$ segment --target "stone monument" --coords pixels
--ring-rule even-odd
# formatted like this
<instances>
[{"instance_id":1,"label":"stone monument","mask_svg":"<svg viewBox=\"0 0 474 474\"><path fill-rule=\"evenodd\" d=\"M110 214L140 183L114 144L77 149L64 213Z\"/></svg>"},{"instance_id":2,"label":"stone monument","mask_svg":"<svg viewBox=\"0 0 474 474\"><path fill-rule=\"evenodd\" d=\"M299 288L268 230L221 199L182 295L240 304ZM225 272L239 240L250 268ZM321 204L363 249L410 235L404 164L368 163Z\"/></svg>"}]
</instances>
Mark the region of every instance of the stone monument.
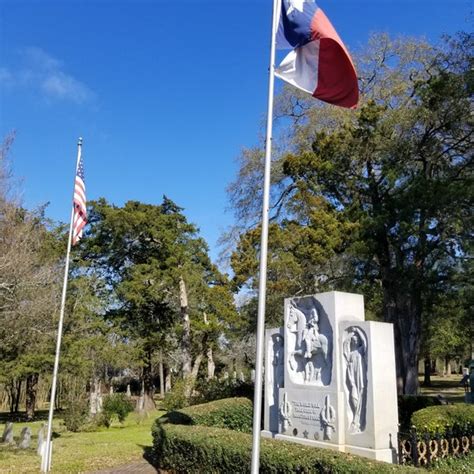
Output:
<instances>
[{"instance_id":1,"label":"stone monument","mask_svg":"<svg viewBox=\"0 0 474 474\"><path fill-rule=\"evenodd\" d=\"M5 426L3 434L0 440L3 443L10 444L14 442L13 433L13 423L11 422L7 422Z\"/></svg>"},{"instance_id":2,"label":"stone monument","mask_svg":"<svg viewBox=\"0 0 474 474\"><path fill-rule=\"evenodd\" d=\"M329 292L310 296L285 299L284 327L266 330L265 356L266 360L265 387L264 428L262 435L319 447L324 447L388 462L396 462L398 418L393 329L391 324L365 320L363 295L338 292Z\"/></svg>"},{"instance_id":3,"label":"stone monument","mask_svg":"<svg viewBox=\"0 0 474 474\"><path fill-rule=\"evenodd\" d=\"M19 449L29 449L31 444L31 438L32 434L31 429L30 427L24 427L21 432L18 444Z\"/></svg>"},{"instance_id":4,"label":"stone monument","mask_svg":"<svg viewBox=\"0 0 474 474\"><path fill-rule=\"evenodd\" d=\"M43 456L46 445L47 429L46 423L42 423L42 424L38 433L37 451L37 455L42 456Z\"/></svg>"}]
</instances>

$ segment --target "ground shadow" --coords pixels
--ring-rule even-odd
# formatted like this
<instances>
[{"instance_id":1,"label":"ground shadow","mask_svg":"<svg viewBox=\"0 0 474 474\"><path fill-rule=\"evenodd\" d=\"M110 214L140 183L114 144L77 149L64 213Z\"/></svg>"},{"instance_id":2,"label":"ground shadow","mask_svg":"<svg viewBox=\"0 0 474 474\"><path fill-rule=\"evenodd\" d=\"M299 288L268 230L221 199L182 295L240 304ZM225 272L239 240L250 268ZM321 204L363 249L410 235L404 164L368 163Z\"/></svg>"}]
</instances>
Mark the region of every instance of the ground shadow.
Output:
<instances>
[{"instance_id":1,"label":"ground shadow","mask_svg":"<svg viewBox=\"0 0 474 474\"><path fill-rule=\"evenodd\" d=\"M138 445L141 449L142 447L143 453L143 459L144 459L152 466L156 469L156 465L157 465L155 456L154 455L152 446L147 446L139 444Z\"/></svg>"}]
</instances>

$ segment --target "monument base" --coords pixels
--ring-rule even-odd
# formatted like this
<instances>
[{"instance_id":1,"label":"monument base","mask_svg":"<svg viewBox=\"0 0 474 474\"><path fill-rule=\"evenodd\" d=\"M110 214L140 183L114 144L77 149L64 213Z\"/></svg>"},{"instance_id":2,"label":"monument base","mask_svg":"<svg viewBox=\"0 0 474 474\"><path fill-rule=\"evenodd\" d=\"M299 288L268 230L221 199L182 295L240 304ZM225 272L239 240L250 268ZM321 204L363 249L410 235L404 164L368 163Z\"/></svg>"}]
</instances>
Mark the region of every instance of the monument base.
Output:
<instances>
[{"instance_id":1,"label":"monument base","mask_svg":"<svg viewBox=\"0 0 474 474\"><path fill-rule=\"evenodd\" d=\"M261 432L261 436L264 438L275 438L276 433L274 433L270 431L266 430L262 430Z\"/></svg>"},{"instance_id":2,"label":"monument base","mask_svg":"<svg viewBox=\"0 0 474 474\"><path fill-rule=\"evenodd\" d=\"M309 446L320 448L331 449L337 451L344 452L345 445L340 445L328 443L323 441L319 441L307 439L291 436L280 434L275 434L274 437L276 439L287 441L304 445Z\"/></svg>"},{"instance_id":3,"label":"monument base","mask_svg":"<svg viewBox=\"0 0 474 474\"><path fill-rule=\"evenodd\" d=\"M265 438L277 439L281 440L318 448L331 449L340 452L356 455L370 459L390 463L397 464L397 453L395 449L373 449L347 445L340 445L319 441L307 439L303 439L292 436L270 432L266 430L261 430L261 436Z\"/></svg>"},{"instance_id":4,"label":"monument base","mask_svg":"<svg viewBox=\"0 0 474 474\"><path fill-rule=\"evenodd\" d=\"M355 446L345 445L345 452L347 453L356 455L368 458L374 460L381 461L389 463L397 464L397 451L394 449L374 449L359 447Z\"/></svg>"}]
</instances>

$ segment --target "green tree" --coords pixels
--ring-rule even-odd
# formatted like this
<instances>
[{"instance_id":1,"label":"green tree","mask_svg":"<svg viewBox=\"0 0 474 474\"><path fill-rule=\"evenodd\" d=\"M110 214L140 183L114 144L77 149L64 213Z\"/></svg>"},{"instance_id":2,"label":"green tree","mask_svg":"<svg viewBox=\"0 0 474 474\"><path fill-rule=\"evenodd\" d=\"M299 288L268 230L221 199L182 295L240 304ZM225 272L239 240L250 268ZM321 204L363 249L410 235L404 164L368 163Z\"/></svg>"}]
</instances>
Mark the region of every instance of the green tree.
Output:
<instances>
[{"instance_id":1,"label":"green tree","mask_svg":"<svg viewBox=\"0 0 474 474\"><path fill-rule=\"evenodd\" d=\"M204 330L198 322L193 330L194 321L204 321L204 313L208 310L209 318L213 318L213 300L210 296L221 286L226 288L226 280L211 262L207 254L207 244L198 236L196 227L188 222L178 206L165 196L160 206L131 201L120 207L108 204L104 199L91 203L90 221L91 225L84 243L83 260L89 264L91 269L105 279L112 293L111 300L106 317L123 331L139 348L147 407L153 406L153 392L154 361L159 350L165 348L169 351L176 347L180 357L179 364L184 377L196 376L204 356L203 351L210 340L208 327ZM227 318L232 311L218 316Z\"/></svg>"},{"instance_id":2,"label":"green tree","mask_svg":"<svg viewBox=\"0 0 474 474\"><path fill-rule=\"evenodd\" d=\"M434 294L450 288L454 277L464 267L471 222L472 184L472 138L471 91L472 38L466 35L440 49L412 39L392 42L387 36L378 36L370 42L368 52L360 56L358 61L364 98L358 111L350 112L309 105L305 98L288 99L288 91L283 97L280 110L293 119L293 142L278 159L274 222L270 237L269 289L272 289L272 273L279 265L282 270L274 280L286 290L311 292L323 286L349 290L370 288L375 301L375 315L394 324L399 391L414 393L418 390L418 362L423 317L431 311ZM256 274L255 257L258 250L255 228L242 235L232 261L237 283L249 282ZM231 196L237 208L253 194L246 192L247 181L242 180L244 188ZM250 183L257 172L251 165L250 170L243 168ZM245 212L253 209L247 204Z\"/></svg>"}]
</instances>

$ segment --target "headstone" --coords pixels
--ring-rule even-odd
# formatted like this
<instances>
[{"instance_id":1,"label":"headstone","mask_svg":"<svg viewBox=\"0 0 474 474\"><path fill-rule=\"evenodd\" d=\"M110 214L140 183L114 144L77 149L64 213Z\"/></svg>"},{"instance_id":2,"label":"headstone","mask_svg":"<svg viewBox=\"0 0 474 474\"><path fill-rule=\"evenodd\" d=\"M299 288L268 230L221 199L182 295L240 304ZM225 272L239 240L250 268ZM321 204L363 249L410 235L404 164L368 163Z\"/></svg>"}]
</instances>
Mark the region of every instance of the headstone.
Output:
<instances>
[{"instance_id":1,"label":"headstone","mask_svg":"<svg viewBox=\"0 0 474 474\"><path fill-rule=\"evenodd\" d=\"M129 398L131 398L132 395L131 392L130 384L127 385L126 396Z\"/></svg>"},{"instance_id":2,"label":"headstone","mask_svg":"<svg viewBox=\"0 0 474 474\"><path fill-rule=\"evenodd\" d=\"M233 371L233 373L232 377L235 382L237 379L237 372L235 371Z\"/></svg>"},{"instance_id":3,"label":"headstone","mask_svg":"<svg viewBox=\"0 0 474 474\"><path fill-rule=\"evenodd\" d=\"M144 382L142 382L141 390L139 399L137 400L136 411L138 411L140 413L144 411L145 405L145 393Z\"/></svg>"},{"instance_id":4,"label":"headstone","mask_svg":"<svg viewBox=\"0 0 474 474\"><path fill-rule=\"evenodd\" d=\"M109 391L109 395L113 395L114 393L114 389L112 385L111 384Z\"/></svg>"},{"instance_id":5,"label":"headstone","mask_svg":"<svg viewBox=\"0 0 474 474\"><path fill-rule=\"evenodd\" d=\"M168 373L165 378L165 392L169 392L171 390L172 386L171 374L169 373Z\"/></svg>"},{"instance_id":6,"label":"headstone","mask_svg":"<svg viewBox=\"0 0 474 474\"><path fill-rule=\"evenodd\" d=\"M18 443L18 447L21 449L29 449L31 444L31 435L32 437L31 428L29 427L24 427L21 432L20 434L20 438Z\"/></svg>"},{"instance_id":7,"label":"headstone","mask_svg":"<svg viewBox=\"0 0 474 474\"><path fill-rule=\"evenodd\" d=\"M13 423L11 422L7 422L5 426L3 434L1 440L2 443L10 444L14 442L13 435Z\"/></svg>"},{"instance_id":8,"label":"headstone","mask_svg":"<svg viewBox=\"0 0 474 474\"><path fill-rule=\"evenodd\" d=\"M252 369L251 372L251 380L254 384L256 376L256 372L255 369Z\"/></svg>"},{"instance_id":9,"label":"headstone","mask_svg":"<svg viewBox=\"0 0 474 474\"><path fill-rule=\"evenodd\" d=\"M46 424L43 423L38 433L37 453L39 456L43 456L43 452L45 448L46 444L46 439L47 433L46 428Z\"/></svg>"},{"instance_id":10,"label":"headstone","mask_svg":"<svg viewBox=\"0 0 474 474\"><path fill-rule=\"evenodd\" d=\"M89 402L89 410L91 415L95 415L102 412L102 406L103 402L101 390L101 383L99 380L95 379L93 384L93 388L90 393Z\"/></svg>"},{"instance_id":11,"label":"headstone","mask_svg":"<svg viewBox=\"0 0 474 474\"><path fill-rule=\"evenodd\" d=\"M245 376L243 372L241 371L239 375L239 379L241 382L245 382Z\"/></svg>"},{"instance_id":12,"label":"headstone","mask_svg":"<svg viewBox=\"0 0 474 474\"><path fill-rule=\"evenodd\" d=\"M338 292L330 292L304 297L285 299L285 327L266 330L265 361L266 365L265 378L264 436L333 449L388 462L396 462L398 418L393 329L391 324L369 321L365 321L363 296Z\"/></svg>"}]
</instances>

